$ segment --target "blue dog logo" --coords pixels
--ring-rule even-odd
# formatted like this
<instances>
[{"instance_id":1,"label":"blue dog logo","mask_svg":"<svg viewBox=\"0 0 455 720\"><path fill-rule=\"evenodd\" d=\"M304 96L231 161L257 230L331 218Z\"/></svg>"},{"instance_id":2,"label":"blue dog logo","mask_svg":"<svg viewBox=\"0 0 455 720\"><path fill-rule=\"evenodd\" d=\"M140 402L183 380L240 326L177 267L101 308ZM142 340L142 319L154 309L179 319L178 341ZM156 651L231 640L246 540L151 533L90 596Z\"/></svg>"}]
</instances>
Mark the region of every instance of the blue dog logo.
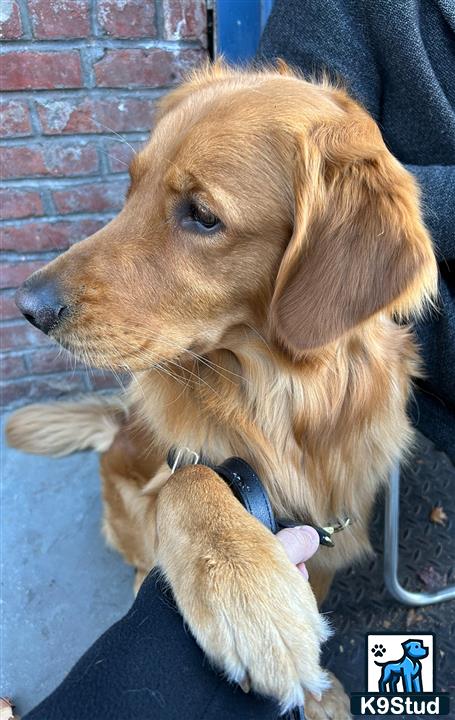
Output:
<instances>
[{"instance_id":1,"label":"blue dog logo","mask_svg":"<svg viewBox=\"0 0 455 720\"><path fill-rule=\"evenodd\" d=\"M402 643L404 652L402 658L396 661L380 662L374 660L375 664L382 667L381 676L378 683L379 692L384 693L393 693L397 692L397 687L400 680L402 680L403 686L403 691L410 693L423 692L422 687L422 666L420 660L428 656L429 649L423 645L422 640L410 639ZM372 650L375 657L383 655L386 649L382 646L375 646Z\"/></svg>"}]
</instances>

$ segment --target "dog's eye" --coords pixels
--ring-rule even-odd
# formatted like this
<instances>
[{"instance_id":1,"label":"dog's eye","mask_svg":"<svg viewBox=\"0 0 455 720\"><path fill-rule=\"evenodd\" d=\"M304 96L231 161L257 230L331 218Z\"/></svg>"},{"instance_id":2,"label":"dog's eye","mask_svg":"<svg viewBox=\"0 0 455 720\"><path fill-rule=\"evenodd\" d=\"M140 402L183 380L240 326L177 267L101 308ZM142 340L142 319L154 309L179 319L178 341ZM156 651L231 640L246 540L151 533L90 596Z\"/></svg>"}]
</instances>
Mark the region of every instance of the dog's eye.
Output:
<instances>
[{"instance_id":1,"label":"dog's eye","mask_svg":"<svg viewBox=\"0 0 455 720\"><path fill-rule=\"evenodd\" d=\"M221 226L221 221L210 209L192 200L188 205L184 216L182 219L182 225L187 228L193 231L203 233L210 233L218 230Z\"/></svg>"},{"instance_id":2,"label":"dog's eye","mask_svg":"<svg viewBox=\"0 0 455 720\"><path fill-rule=\"evenodd\" d=\"M208 209L202 206L199 206L193 203L192 202L190 209L190 214L193 220L198 223L202 225L207 229L211 229L215 227L219 223L219 219Z\"/></svg>"}]
</instances>

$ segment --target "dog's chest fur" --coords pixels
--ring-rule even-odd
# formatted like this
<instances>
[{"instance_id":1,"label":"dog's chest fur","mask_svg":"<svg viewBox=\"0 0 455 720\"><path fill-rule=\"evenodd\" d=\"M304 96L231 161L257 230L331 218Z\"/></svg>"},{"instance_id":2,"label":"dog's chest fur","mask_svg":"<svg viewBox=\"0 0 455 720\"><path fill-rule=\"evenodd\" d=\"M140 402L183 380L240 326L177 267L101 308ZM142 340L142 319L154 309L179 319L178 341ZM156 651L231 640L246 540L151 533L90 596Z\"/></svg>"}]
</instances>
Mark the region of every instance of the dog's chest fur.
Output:
<instances>
[{"instance_id":1,"label":"dog's chest fur","mask_svg":"<svg viewBox=\"0 0 455 720\"><path fill-rule=\"evenodd\" d=\"M382 318L349 338L300 362L292 362L253 333L243 330L230 338L230 349L209 353L204 361L168 368L175 377L156 371L142 373L132 390L133 398L165 448L183 446L201 452L216 463L232 455L241 456L256 469L268 490L275 512L280 516L325 525L347 515L352 521L352 531L340 534L336 550L325 554L326 562L337 566L368 548L367 529L368 518L377 488L386 479L392 465L407 448L412 436L406 411L411 376L418 373L418 365L412 339L407 329Z\"/></svg>"}]
</instances>

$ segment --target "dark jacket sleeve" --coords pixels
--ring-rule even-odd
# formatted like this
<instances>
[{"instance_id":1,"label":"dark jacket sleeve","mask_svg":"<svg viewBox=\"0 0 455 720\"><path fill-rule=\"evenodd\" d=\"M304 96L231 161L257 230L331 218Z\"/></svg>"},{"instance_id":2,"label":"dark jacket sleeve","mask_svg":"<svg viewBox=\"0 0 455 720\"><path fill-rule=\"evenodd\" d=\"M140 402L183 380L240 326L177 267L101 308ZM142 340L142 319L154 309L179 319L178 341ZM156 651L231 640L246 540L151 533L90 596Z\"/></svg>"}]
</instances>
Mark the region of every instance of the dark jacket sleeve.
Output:
<instances>
[{"instance_id":1,"label":"dark jacket sleeve","mask_svg":"<svg viewBox=\"0 0 455 720\"><path fill-rule=\"evenodd\" d=\"M370 42L370 30L363 3L353 0L275 0L275 4L263 34L258 52L258 59L269 62L281 58L302 71L309 77L315 77L326 71L335 80L340 80L354 96L365 106L375 119L379 120L381 90L380 83L380 74Z\"/></svg>"},{"instance_id":2,"label":"dark jacket sleeve","mask_svg":"<svg viewBox=\"0 0 455 720\"><path fill-rule=\"evenodd\" d=\"M422 191L422 206L426 224L430 232L434 242L438 259L442 263L455 259L455 166L434 166L404 165L415 176Z\"/></svg>"},{"instance_id":3,"label":"dark jacket sleeve","mask_svg":"<svg viewBox=\"0 0 455 720\"><path fill-rule=\"evenodd\" d=\"M273 61L280 57L310 76L317 76L324 71L335 79L339 78L356 99L360 101L380 124L382 87L381 61L374 43L378 42L377 31L373 29L369 9L370 3L352 0L276 0L272 13L263 34L258 54L258 60ZM422 190L422 202L425 220L434 241L439 259L449 260L455 258L455 166L429 165L405 165L416 178Z\"/></svg>"},{"instance_id":4,"label":"dark jacket sleeve","mask_svg":"<svg viewBox=\"0 0 455 720\"><path fill-rule=\"evenodd\" d=\"M280 713L276 702L251 693L246 694L235 684L230 683L212 668L204 654L188 631L162 578L156 570L146 578L130 611L109 629L89 648L53 693L25 716L22 720L203 720L277 720Z\"/></svg>"}]
</instances>

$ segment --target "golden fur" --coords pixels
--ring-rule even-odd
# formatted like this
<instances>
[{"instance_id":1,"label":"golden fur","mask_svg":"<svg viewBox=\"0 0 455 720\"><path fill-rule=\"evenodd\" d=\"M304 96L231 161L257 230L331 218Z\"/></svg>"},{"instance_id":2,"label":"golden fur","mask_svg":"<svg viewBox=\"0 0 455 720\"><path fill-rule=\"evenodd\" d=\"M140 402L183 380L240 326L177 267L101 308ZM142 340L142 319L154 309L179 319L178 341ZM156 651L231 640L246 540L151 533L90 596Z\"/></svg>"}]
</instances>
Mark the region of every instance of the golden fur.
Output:
<instances>
[{"instance_id":1,"label":"golden fur","mask_svg":"<svg viewBox=\"0 0 455 720\"><path fill-rule=\"evenodd\" d=\"M319 646L326 634L308 585L287 562L275 539L242 509L212 470L190 467L170 477L164 458L171 445L199 450L216 462L237 454L252 464L265 482L276 514L324 525L348 515L353 526L338 536L335 550L320 549L309 564L311 584L321 602L334 572L369 550L367 523L377 489L413 439L406 411L412 376L419 374L419 361L410 330L393 319L418 315L436 292L436 266L431 243L420 216L418 191L412 176L390 155L372 118L340 88L304 81L281 64L278 71L240 72L218 64L199 71L162 101L155 131L131 165L131 186L124 209L110 224L39 271L58 280L71 314L52 334L66 347L96 365L130 370L134 377L126 396L127 413L109 409L119 431L101 461L104 488L106 537L138 568L138 582L154 563L162 567L193 633L208 655L238 681L249 677L254 688L278 697L285 708L300 700L307 689L306 717L350 717L342 690L337 682L319 698L327 683L318 663ZM47 434L30 439L35 421L26 407L9 421L10 443L37 452L52 452L52 407L38 411ZM193 199L222 219L220 231L206 235L184 229L180 220L182 199ZM79 420L65 412L69 451L75 449ZM99 429L99 411L86 406L85 422ZM258 607L257 626L253 629L242 609ZM277 654L264 664L269 642ZM60 432L55 454L64 450Z\"/></svg>"}]
</instances>

